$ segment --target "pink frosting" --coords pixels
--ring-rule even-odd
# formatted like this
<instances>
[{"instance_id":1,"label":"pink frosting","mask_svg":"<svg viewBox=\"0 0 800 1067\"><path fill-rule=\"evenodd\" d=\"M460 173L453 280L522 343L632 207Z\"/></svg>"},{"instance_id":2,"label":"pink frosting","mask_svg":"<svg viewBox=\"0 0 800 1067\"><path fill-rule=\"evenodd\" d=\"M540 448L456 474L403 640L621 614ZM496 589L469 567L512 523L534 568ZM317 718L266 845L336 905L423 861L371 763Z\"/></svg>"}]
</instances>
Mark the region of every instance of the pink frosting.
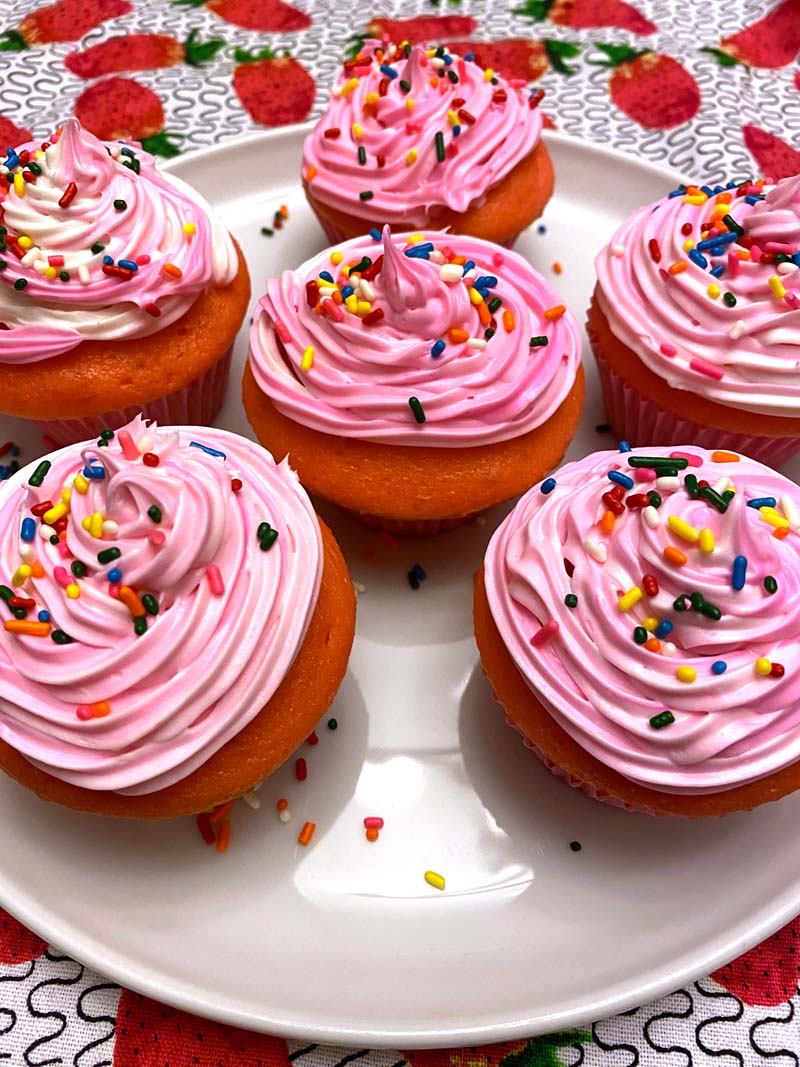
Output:
<instances>
[{"instance_id":1,"label":"pink frosting","mask_svg":"<svg viewBox=\"0 0 800 1067\"><path fill-rule=\"evenodd\" d=\"M346 70L340 83L334 88L328 109L304 142L303 175L310 180L314 198L335 209L400 228L425 226L438 207L460 212L480 203L488 190L504 178L539 142L543 126L536 97L520 82L508 82L496 74L490 78L474 61L415 45L406 59L403 50L388 44L385 54L374 40L365 47L364 62ZM441 162L436 151L436 136L441 133L445 157ZM358 159L359 146L366 152L364 165ZM360 200L361 192L372 192L372 199ZM337 137L329 136L332 129L341 131ZM317 170L309 179L310 166Z\"/></svg>"},{"instance_id":2,"label":"pink frosting","mask_svg":"<svg viewBox=\"0 0 800 1067\"><path fill-rule=\"evenodd\" d=\"M603 451L562 467L556 474L553 490L545 482L528 491L495 533L485 557L485 585L492 616L515 663L528 685L567 733L595 757L633 781L669 793L710 793L739 786L780 770L800 758L800 492L795 484L756 461L714 462L712 452L688 446L679 451L696 461L671 481L643 481L628 464L630 456L669 456L676 450L665 448L636 449L628 455ZM624 499L654 489L663 499L655 514L626 506L609 534L596 525L608 507L600 497L614 488L607 472L618 469L636 480ZM737 490L724 514L701 497L692 500L683 481L689 473L722 491ZM715 547L709 552L682 538L669 524L671 516L713 533ZM655 651L633 639L646 618L674 624ZM775 526L746 501L774 496L778 521L791 532L783 540L774 536ZM694 591L722 612L718 621L695 609L675 610L676 598ZM643 575L655 577L659 591L623 609L618 600L635 587L644 590ZM744 587L733 588L734 559L747 558ZM680 549L688 558L682 567L668 562L662 552L667 545ZM755 665L761 657L785 669L763 676ZM649 720L668 711L675 717L671 724L656 729ZM695 669L696 681L682 681L676 673L681 666ZM770 594L763 582L769 575L777 580L777 592ZM578 597L574 609L564 603L568 593ZM726 663L724 674L711 670L714 663Z\"/></svg>"},{"instance_id":3,"label":"pink frosting","mask_svg":"<svg viewBox=\"0 0 800 1067\"><path fill-rule=\"evenodd\" d=\"M702 192L676 195L637 210L622 226L596 259L599 302L615 335L672 388L694 391L718 403L758 413L797 418L800 414L800 229L800 176L784 179L775 186L717 187L708 198ZM700 249L707 266L693 262L685 245L716 237L727 243ZM744 234L727 244L733 232L721 215L729 214ZM774 253L793 255L794 262L781 264L769 261ZM684 262L687 268L670 275L669 268ZM717 279L709 273L720 265L725 269ZM733 295L735 305L726 304L726 293ZM717 218L713 231L705 224Z\"/></svg>"},{"instance_id":4,"label":"pink frosting","mask_svg":"<svg viewBox=\"0 0 800 1067\"><path fill-rule=\"evenodd\" d=\"M211 428L158 428L137 417L103 449L89 443L63 449L48 456L52 465L38 489L28 483L37 465L33 462L0 487L0 556L4 581L10 587L19 565L41 564L44 576L17 576L16 595L36 601L26 618L36 621L39 610L50 612L50 626L73 637L70 644L0 628L0 736L48 774L86 788L142 795L173 784L203 764L257 715L279 687L303 640L317 600L323 563L319 527L309 499L285 461L278 465L262 447L231 433ZM71 486L65 552L51 544L37 517L33 542L21 542L22 524L39 501L60 501L62 488ZM137 637L131 610L107 577L116 567L122 571L122 586L155 598L159 613L147 616L147 631ZM80 493L75 477L87 462L105 469L103 480L88 479L88 492ZM97 539L82 523L96 512L117 525ZM262 551L256 531L265 520L279 533L273 545ZM100 564L97 553L118 547L120 558ZM91 705L106 702L111 709L105 717L91 717ZM85 577L71 575L72 560L87 564ZM81 594L71 600L64 581L74 582ZM158 466L146 465L139 452L158 456ZM162 512L158 522L147 511L154 505ZM193 441L221 454L210 454Z\"/></svg>"},{"instance_id":5,"label":"pink frosting","mask_svg":"<svg viewBox=\"0 0 800 1067\"><path fill-rule=\"evenodd\" d=\"M209 285L227 285L237 273L237 257L232 241L203 199L180 180L157 172L153 158L137 146L102 142L70 118L44 151L36 141L18 147L14 155L0 155L0 171L11 184L0 187L0 212L7 235L0 259L0 362L29 363L67 352L85 340L119 340L149 335L179 319ZM105 257L113 259L112 270L119 268L120 261L134 265L120 276L104 272ZM27 152L39 175L17 160Z\"/></svg>"},{"instance_id":6,"label":"pink frosting","mask_svg":"<svg viewBox=\"0 0 800 1067\"><path fill-rule=\"evenodd\" d=\"M558 296L521 256L475 238L430 232L413 244L407 235L391 235L386 226L381 243L366 237L349 241L272 280L257 307L250 337L250 365L259 387L285 416L320 432L394 444L456 447L502 441L524 434L545 422L561 404L574 382L580 358L580 334L571 312L547 319L544 312L563 307ZM382 269L368 280L345 275L342 268L363 263L364 257ZM364 306L351 312L346 302L333 306L331 292L349 287ZM493 327L481 322L477 300L486 303L498 297L503 303L496 309ZM414 396L421 402L426 422L417 423L408 402ZM468 340L451 340L450 328L462 329ZM313 349L313 365L303 370L303 356ZM531 347L531 339L545 337L548 344ZM383 316L372 325L369 317L379 310ZM454 256L466 259L461 267L450 262ZM419 259L405 254L422 248ZM435 344L443 348L438 357L432 354ZM334 282L319 277L326 270ZM486 330L497 331L487 341Z\"/></svg>"}]
</instances>

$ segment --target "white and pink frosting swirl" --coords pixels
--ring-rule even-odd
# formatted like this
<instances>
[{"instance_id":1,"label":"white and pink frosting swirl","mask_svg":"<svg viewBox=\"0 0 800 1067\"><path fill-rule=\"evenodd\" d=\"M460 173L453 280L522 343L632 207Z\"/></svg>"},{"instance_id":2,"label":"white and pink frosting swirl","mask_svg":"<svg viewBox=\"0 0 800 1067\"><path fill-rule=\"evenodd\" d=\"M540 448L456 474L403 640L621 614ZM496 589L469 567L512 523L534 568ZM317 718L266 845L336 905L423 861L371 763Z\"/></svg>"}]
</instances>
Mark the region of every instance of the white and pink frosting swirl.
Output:
<instances>
[{"instance_id":1,"label":"white and pink frosting swirl","mask_svg":"<svg viewBox=\"0 0 800 1067\"><path fill-rule=\"evenodd\" d=\"M250 340L250 365L257 384L283 415L323 433L401 445L459 447L508 440L540 426L554 413L572 388L580 361L581 343L577 323L550 286L522 257L479 239L436 232L393 236L385 226L381 242L368 237L348 241L271 280L256 309ZM412 397L420 402L425 421L418 422L409 404Z\"/></svg>"},{"instance_id":2,"label":"white and pink frosting swirl","mask_svg":"<svg viewBox=\"0 0 800 1067\"><path fill-rule=\"evenodd\" d=\"M0 487L0 551L4 624L0 629L0 737L49 774L88 789L143 794L174 784L199 767L262 710L283 680L303 640L317 601L323 567L319 525L309 499L286 462L277 464L263 448L230 432L209 428L157 428L138 417L100 449L92 443L65 448L46 457L51 465L38 488L29 484L38 464L29 465ZM42 634L15 632L8 590L32 604L16 613ZM65 490L66 515L34 515L31 509L48 500L60 505ZM52 525L66 527L66 539L55 545ZM83 477L84 465L103 471L103 478ZM274 529L265 538L262 522Z\"/></svg>"},{"instance_id":3,"label":"white and pink frosting swirl","mask_svg":"<svg viewBox=\"0 0 800 1067\"><path fill-rule=\"evenodd\" d=\"M213 217L209 205L184 182L156 170L153 158L136 145L103 143L70 118L50 143L31 142L0 156L0 214L6 233L0 239L0 363L31 363L69 351L85 340L123 340L151 335L184 315L202 291L212 285L223 286L234 280L238 258L229 234Z\"/></svg>"},{"instance_id":4,"label":"white and pink frosting swirl","mask_svg":"<svg viewBox=\"0 0 800 1067\"><path fill-rule=\"evenodd\" d=\"M399 228L422 227L437 207L463 212L477 203L537 146L542 134L542 120L537 105L541 94L532 94L521 79L508 82L493 72L484 70L472 59L449 54L446 50L415 46L405 50L370 40L362 51L362 60L351 61L333 92L327 111L305 140L302 171L316 200L335 209Z\"/></svg>"},{"instance_id":5,"label":"white and pink frosting swirl","mask_svg":"<svg viewBox=\"0 0 800 1067\"><path fill-rule=\"evenodd\" d=\"M800 412L800 176L783 179L775 187L762 183L684 189L634 212L596 258L599 303L614 334L672 388L697 392L714 402L760 414L798 418Z\"/></svg>"},{"instance_id":6,"label":"white and pink frosting swirl","mask_svg":"<svg viewBox=\"0 0 800 1067\"><path fill-rule=\"evenodd\" d=\"M775 772L800 759L800 489L786 478L751 459L719 460L726 455L688 446L597 453L565 466L525 495L493 536L485 557L485 587L492 616L507 648L527 684L566 732L597 759L637 783L668 793L702 794L734 788ZM676 455L691 458L688 468L652 481L655 471L631 468L630 458ZM620 471L634 486L616 488L607 472ZM686 560L670 562L663 552L675 548ZM614 496L615 524L603 519ZM658 493L645 510L638 496ZM682 522L701 536L689 542ZM698 480L700 496L692 497L691 476Z\"/></svg>"}]
</instances>

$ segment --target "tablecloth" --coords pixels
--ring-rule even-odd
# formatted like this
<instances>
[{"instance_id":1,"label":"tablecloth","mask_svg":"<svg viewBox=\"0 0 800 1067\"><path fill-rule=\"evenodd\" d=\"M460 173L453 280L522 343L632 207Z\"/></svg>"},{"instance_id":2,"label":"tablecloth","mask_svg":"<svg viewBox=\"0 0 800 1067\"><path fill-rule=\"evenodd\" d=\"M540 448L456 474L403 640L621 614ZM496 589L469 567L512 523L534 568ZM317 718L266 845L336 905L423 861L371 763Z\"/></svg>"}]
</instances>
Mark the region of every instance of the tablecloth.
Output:
<instances>
[{"instance_id":1,"label":"tablecloth","mask_svg":"<svg viewBox=\"0 0 800 1067\"><path fill-rule=\"evenodd\" d=\"M800 171L800 0L705 0L638 0L636 7L621 0L378 0L363 8L351 2L260 0L64 0L40 6L30 0L0 0L0 147L47 133L72 111L99 136L140 138L151 151L164 156L320 115L342 57L368 34L388 34L394 39L453 41L471 38L479 62L538 83L547 92L542 110L559 130L638 154L710 182L760 173L776 178ZM778 1067L800 1064L799 976L800 918L716 974L644 1007L579 1029L495 1046L425 1052L339 1049L256 1035L191 1017L116 986L44 942L0 910L0 1060L15 1065L147 1067L343 1067L358 1060L364 1067L593 1067L701 1067L773 1063Z\"/></svg>"}]
</instances>

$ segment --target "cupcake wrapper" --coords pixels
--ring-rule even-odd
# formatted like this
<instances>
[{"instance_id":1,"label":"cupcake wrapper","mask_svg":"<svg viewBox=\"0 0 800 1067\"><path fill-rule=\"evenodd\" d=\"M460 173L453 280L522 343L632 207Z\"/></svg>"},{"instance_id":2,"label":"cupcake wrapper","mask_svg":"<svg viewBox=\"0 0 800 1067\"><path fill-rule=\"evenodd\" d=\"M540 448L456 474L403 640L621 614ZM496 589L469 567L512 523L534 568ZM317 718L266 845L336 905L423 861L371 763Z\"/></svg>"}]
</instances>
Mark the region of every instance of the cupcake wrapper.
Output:
<instances>
[{"instance_id":1,"label":"cupcake wrapper","mask_svg":"<svg viewBox=\"0 0 800 1067\"><path fill-rule=\"evenodd\" d=\"M81 442L98 436L104 428L117 429L125 425L140 412L147 418L154 420L160 425L209 425L222 408L229 375L233 346L231 346L211 368L179 390L143 405L136 405L99 415L78 419L36 421L36 425L56 448Z\"/></svg>"},{"instance_id":2,"label":"cupcake wrapper","mask_svg":"<svg viewBox=\"0 0 800 1067\"><path fill-rule=\"evenodd\" d=\"M627 441L633 446L693 444L703 448L718 448L740 453L774 468L784 463L800 451L800 437L751 436L708 427L665 410L641 394L616 372L600 353L596 341L590 335L601 383L606 413L614 434L618 439Z\"/></svg>"},{"instance_id":3,"label":"cupcake wrapper","mask_svg":"<svg viewBox=\"0 0 800 1067\"><path fill-rule=\"evenodd\" d=\"M374 530L400 536L430 536L456 528L468 522L478 512L460 517L436 519L404 520L372 515L349 509L344 509L355 519L362 524Z\"/></svg>"}]
</instances>

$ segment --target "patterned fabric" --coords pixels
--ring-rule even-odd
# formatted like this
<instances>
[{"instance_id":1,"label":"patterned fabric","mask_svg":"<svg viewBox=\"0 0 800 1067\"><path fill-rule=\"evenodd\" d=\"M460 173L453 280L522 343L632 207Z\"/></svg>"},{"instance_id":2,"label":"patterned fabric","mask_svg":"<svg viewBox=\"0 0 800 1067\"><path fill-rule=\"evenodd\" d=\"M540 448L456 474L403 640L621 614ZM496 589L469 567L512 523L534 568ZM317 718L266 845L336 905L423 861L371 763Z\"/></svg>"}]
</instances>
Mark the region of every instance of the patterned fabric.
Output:
<instances>
[{"instance_id":1,"label":"patterned fabric","mask_svg":"<svg viewBox=\"0 0 800 1067\"><path fill-rule=\"evenodd\" d=\"M398 0L382 1L370 32L450 42L472 37L478 61L535 82L546 90L545 112L560 130L643 156L712 182L760 171L776 178L800 170L800 0L730 0L725 4L687 4L680 0L640 0L638 8L619 0ZM569 1065L696 1067L774 1063L779 1067L800 1065L799 919L715 975L635 1011L574 1031L484 1048L414 1052L326 1048L252 1034L195 1018L119 988L44 943L0 910L0 1060L16 1065L72 1064L76 1067L288 1067L342 1067L357 1060L372 1067L550 1067ZM368 30L369 17L351 3L267 0L65 0L36 8L29 0L0 0L0 147L33 133L43 137L71 110L99 136L143 138L150 150L168 155L319 115L343 54Z\"/></svg>"}]
</instances>

